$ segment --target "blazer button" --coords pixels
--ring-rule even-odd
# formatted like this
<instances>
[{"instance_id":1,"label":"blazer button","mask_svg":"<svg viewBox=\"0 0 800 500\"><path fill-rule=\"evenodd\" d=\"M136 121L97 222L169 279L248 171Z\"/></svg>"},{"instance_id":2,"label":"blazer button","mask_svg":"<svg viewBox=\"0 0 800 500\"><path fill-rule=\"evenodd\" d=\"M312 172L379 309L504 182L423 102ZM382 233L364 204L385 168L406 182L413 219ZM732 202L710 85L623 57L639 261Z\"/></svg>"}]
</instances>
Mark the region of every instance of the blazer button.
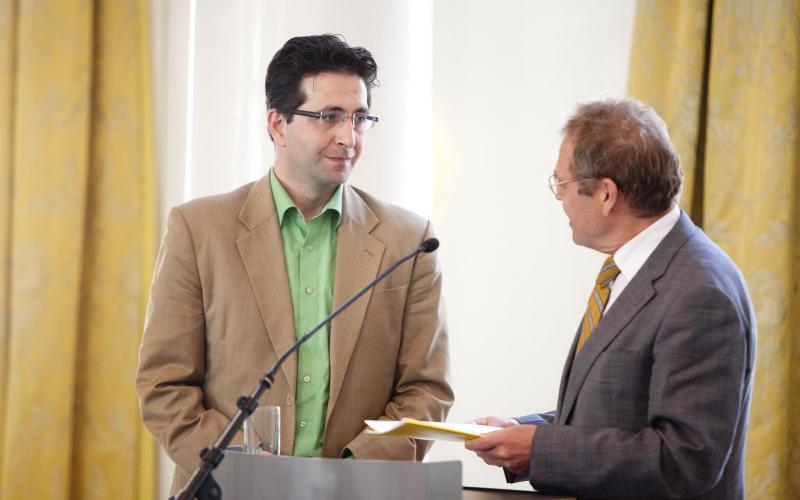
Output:
<instances>
[{"instance_id":1,"label":"blazer button","mask_svg":"<svg viewBox=\"0 0 800 500\"><path fill-rule=\"evenodd\" d=\"M291 394L286 397L286 402L288 406L292 406L293 404L293 394L292 396Z\"/></svg>"}]
</instances>

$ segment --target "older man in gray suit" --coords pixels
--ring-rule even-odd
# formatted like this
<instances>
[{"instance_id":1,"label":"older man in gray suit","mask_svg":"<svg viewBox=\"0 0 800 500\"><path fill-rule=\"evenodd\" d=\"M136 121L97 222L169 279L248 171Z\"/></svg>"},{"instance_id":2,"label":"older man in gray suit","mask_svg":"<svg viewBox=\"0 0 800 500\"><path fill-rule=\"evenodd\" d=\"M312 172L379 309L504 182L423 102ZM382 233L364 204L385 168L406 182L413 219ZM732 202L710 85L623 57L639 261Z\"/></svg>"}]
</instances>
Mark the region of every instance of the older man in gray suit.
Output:
<instances>
[{"instance_id":1,"label":"older man in gray suit","mask_svg":"<svg viewBox=\"0 0 800 500\"><path fill-rule=\"evenodd\" d=\"M529 480L537 490L600 498L743 498L744 454L755 353L756 323L746 285L734 263L675 204L682 182L680 163L664 125L652 109L633 99L599 101L580 107L563 128L564 138L550 186L568 216L575 243L609 255L600 272L564 368L556 412L516 418L484 417L477 422L505 427L465 445L487 463L504 467L509 480Z\"/></svg>"}]
</instances>

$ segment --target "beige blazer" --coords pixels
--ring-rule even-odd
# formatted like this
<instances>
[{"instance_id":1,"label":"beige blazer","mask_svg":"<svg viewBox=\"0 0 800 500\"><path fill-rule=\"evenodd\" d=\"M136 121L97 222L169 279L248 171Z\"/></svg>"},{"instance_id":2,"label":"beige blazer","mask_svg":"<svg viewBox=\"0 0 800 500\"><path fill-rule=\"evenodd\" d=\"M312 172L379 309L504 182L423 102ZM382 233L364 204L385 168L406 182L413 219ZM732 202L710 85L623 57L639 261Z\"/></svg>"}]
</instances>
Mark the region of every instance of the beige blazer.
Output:
<instances>
[{"instance_id":1,"label":"beige blazer","mask_svg":"<svg viewBox=\"0 0 800 500\"><path fill-rule=\"evenodd\" d=\"M182 485L199 461L199 451L213 442L236 411L236 397L248 394L281 354L288 349L296 337L288 278L286 273L279 224L267 176L227 194L195 200L171 210L156 265L142 343L136 385L144 422L178 466L172 488ZM435 254L422 254L404 264L332 322L330 341L330 395L322 455L339 458L346 447L360 459L422 460L430 443L404 438L378 438L365 435L363 419L398 419L405 416L427 420L444 420L453 400L448 371L448 341L441 291L441 275ZM397 259L416 249L432 232L429 222L399 207L385 204L354 188L345 185L342 217L338 235L333 306L339 305ZM294 445L296 358L290 357L277 374L273 388L264 394L260 403L282 406L281 452L290 454ZM242 443L240 432L233 443Z\"/></svg>"}]
</instances>

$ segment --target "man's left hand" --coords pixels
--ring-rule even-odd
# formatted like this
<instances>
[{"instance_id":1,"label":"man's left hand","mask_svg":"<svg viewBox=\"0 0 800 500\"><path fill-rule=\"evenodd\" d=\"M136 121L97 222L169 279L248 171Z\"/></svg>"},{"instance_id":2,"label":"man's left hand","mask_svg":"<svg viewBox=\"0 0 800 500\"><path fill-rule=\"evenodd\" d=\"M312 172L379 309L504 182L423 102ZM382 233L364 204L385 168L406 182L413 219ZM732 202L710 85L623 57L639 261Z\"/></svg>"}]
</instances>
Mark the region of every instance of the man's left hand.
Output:
<instances>
[{"instance_id":1,"label":"man's left hand","mask_svg":"<svg viewBox=\"0 0 800 500\"><path fill-rule=\"evenodd\" d=\"M476 453L478 457L488 464L503 467L516 474L521 474L528 471L533 441L537 426L533 425L514 425L497 431L486 434L480 438L465 441L465 448Z\"/></svg>"}]
</instances>

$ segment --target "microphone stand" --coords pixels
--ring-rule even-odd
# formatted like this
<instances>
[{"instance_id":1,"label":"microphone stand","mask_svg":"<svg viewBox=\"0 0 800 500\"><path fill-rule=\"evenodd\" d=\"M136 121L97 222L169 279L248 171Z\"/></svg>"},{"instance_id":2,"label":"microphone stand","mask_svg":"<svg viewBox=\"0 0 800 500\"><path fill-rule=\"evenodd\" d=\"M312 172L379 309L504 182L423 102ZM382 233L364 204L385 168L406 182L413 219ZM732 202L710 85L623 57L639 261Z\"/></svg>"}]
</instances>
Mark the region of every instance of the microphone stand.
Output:
<instances>
[{"instance_id":1,"label":"microphone stand","mask_svg":"<svg viewBox=\"0 0 800 500\"><path fill-rule=\"evenodd\" d=\"M258 407L258 400L263 393L272 387L276 373L285 360L294 353L297 349L320 329L331 321L354 302L403 263L421 253L431 253L439 247L439 241L435 238L424 240L418 249L394 263L313 327L284 352L269 371L260 379L257 387L247 396L240 396L237 400L237 410L227 426L211 447L203 448L200 453L201 461L185 485L175 496L171 496L169 500L217 500L222 498L222 491L210 473L224 460L224 452L243 423Z\"/></svg>"}]
</instances>

